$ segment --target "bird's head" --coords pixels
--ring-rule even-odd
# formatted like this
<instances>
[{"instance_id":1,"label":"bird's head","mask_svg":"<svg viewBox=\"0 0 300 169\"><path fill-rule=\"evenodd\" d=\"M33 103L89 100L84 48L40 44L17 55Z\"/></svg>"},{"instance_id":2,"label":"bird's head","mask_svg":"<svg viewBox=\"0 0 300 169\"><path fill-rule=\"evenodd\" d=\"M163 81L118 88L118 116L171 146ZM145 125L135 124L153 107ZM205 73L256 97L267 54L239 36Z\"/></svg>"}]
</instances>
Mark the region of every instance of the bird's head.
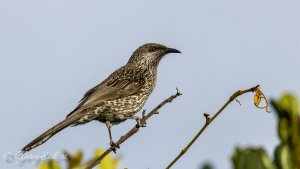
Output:
<instances>
[{"instance_id":1,"label":"bird's head","mask_svg":"<svg viewBox=\"0 0 300 169\"><path fill-rule=\"evenodd\" d=\"M136 49L130 58L128 62L128 63L135 64L139 67L144 68L158 67L159 62L162 58L164 56L169 53L182 53L178 50L173 48L169 48L163 45L155 43L149 43L145 44Z\"/></svg>"}]
</instances>

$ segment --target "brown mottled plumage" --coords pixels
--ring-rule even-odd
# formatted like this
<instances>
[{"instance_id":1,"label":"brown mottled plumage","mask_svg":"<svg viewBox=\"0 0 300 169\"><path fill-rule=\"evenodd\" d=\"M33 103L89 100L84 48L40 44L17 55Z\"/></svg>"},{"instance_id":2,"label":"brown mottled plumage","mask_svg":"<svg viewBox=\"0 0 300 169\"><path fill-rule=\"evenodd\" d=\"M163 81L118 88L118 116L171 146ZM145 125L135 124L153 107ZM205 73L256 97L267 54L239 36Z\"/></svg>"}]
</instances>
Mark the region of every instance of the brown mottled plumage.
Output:
<instances>
[{"instance_id":1,"label":"brown mottled plumage","mask_svg":"<svg viewBox=\"0 0 300 169\"><path fill-rule=\"evenodd\" d=\"M143 45L134 51L127 64L115 71L107 78L103 82L86 92L80 103L64 120L48 130L24 147L21 152L26 152L42 144L58 132L70 125L77 125L86 123L95 120L106 123L109 130L110 140L111 144L115 144L112 141L110 128L112 124L117 124L127 119L135 119L134 115L142 108L148 97L152 92L156 84L157 68L159 62L163 56L169 53L180 53L180 51L159 44L151 43Z\"/></svg>"}]
</instances>

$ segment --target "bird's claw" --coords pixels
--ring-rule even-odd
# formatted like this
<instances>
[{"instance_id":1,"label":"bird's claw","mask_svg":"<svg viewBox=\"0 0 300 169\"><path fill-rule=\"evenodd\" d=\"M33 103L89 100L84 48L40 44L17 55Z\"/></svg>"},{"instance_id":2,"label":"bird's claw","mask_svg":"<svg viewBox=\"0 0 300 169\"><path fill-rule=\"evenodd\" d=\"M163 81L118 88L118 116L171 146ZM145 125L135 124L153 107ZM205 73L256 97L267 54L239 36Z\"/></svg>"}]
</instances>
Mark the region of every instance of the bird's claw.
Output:
<instances>
[{"instance_id":1,"label":"bird's claw","mask_svg":"<svg viewBox=\"0 0 300 169\"><path fill-rule=\"evenodd\" d=\"M138 127L146 127L146 123L145 121L142 125L141 122L141 118L137 118L135 119L137 123L136 126L136 127L140 128Z\"/></svg>"},{"instance_id":2,"label":"bird's claw","mask_svg":"<svg viewBox=\"0 0 300 169\"><path fill-rule=\"evenodd\" d=\"M110 141L111 150L115 153L117 152L115 151L121 147L116 143L114 141Z\"/></svg>"}]
</instances>

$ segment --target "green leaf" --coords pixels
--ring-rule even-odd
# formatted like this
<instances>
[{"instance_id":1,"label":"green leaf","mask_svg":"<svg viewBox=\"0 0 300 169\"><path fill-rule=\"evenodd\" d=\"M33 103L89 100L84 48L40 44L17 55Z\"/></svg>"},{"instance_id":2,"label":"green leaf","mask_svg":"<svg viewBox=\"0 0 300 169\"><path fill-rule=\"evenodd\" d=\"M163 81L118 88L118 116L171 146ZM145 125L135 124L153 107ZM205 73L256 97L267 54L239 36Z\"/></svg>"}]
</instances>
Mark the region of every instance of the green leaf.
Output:
<instances>
[{"instance_id":1,"label":"green leaf","mask_svg":"<svg viewBox=\"0 0 300 169\"><path fill-rule=\"evenodd\" d=\"M71 155L70 153L66 152L64 152L65 155L67 159L67 164L69 169L80 168L82 167L80 166L83 166L82 162L83 156L83 152L80 150L76 152L75 155Z\"/></svg>"},{"instance_id":2,"label":"green leaf","mask_svg":"<svg viewBox=\"0 0 300 169\"><path fill-rule=\"evenodd\" d=\"M239 148L236 148L235 152L232 157L232 161L234 166L234 169L275 169L274 165L273 165L272 161L263 148L247 148L243 149Z\"/></svg>"},{"instance_id":3,"label":"green leaf","mask_svg":"<svg viewBox=\"0 0 300 169\"><path fill-rule=\"evenodd\" d=\"M117 169L119 165L120 161L120 158L118 157L113 158L110 154L108 155L107 155L97 167L99 168L97 169ZM95 157L97 158L98 157L103 153L104 153L105 150L103 149L97 149L95 153Z\"/></svg>"},{"instance_id":4,"label":"green leaf","mask_svg":"<svg viewBox=\"0 0 300 169\"><path fill-rule=\"evenodd\" d=\"M292 154L288 144L284 144L282 145L281 145L276 148L275 157L275 161L279 169L294 169L293 159L292 158Z\"/></svg>"},{"instance_id":5,"label":"green leaf","mask_svg":"<svg viewBox=\"0 0 300 169\"><path fill-rule=\"evenodd\" d=\"M61 166L54 160L50 160L48 161L44 161L39 164L38 169L61 169Z\"/></svg>"}]
</instances>

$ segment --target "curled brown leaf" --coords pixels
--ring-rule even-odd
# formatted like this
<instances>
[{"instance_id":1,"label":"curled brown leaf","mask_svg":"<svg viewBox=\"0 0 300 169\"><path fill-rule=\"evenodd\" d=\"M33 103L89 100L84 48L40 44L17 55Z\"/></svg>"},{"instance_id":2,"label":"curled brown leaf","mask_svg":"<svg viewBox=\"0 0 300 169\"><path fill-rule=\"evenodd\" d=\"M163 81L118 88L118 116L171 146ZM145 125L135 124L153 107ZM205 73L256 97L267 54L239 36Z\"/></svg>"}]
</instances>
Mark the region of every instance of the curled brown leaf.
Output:
<instances>
[{"instance_id":1,"label":"curled brown leaf","mask_svg":"<svg viewBox=\"0 0 300 169\"><path fill-rule=\"evenodd\" d=\"M254 99L254 103L257 108L264 109L267 111L265 112L271 112L269 109L269 104L267 99L263 93L258 86L255 91ZM260 104L262 99L263 100L265 101L265 106L261 106Z\"/></svg>"}]
</instances>

